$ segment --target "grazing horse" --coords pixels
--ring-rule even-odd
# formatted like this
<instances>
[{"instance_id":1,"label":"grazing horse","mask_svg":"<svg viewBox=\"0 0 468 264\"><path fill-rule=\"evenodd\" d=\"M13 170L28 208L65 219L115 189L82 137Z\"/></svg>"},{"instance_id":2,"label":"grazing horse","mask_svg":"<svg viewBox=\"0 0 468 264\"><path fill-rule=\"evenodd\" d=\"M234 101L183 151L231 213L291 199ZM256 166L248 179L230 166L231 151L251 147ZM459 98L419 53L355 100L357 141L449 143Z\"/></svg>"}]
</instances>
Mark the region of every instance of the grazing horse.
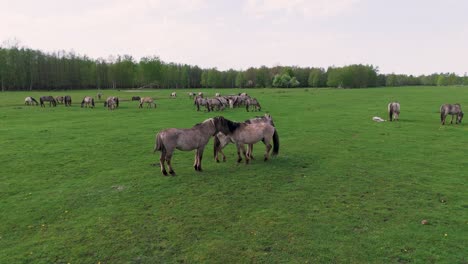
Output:
<instances>
[{"instance_id":1,"label":"grazing horse","mask_svg":"<svg viewBox=\"0 0 468 264\"><path fill-rule=\"evenodd\" d=\"M193 99L195 95L196 94L192 92L188 92L189 98L189 99Z\"/></svg>"},{"instance_id":2,"label":"grazing horse","mask_svg":"<svg viewBox=\"0 0 468 264\"><path fill-rule=\"evenodd\" d=\"M132 96L131 101L140 101L141 97L139 96Z\"/></svg>"},{"instance_id":3,"label":"grazing horse","mask_svg":"<svg viewBox=\"0 0 468 264\"><path fill-rule=\"evenodd\" d=\"M196 105L197 109L197 111L200 111L200 106L205 106L209 111L209 106L207 102L207 99L206 99L201 96L196 96L194 100L194 105Z\"/></svg>"},{"instance_id":4,"label":"grazing horse","mask_svg":"<svg viewBox=\"0 0 468 264\"><path fill-rule=\"evenodd\" d=\"M170 97L175 99L177 96L176 92L172 92L170 96Z\"/></svg>"},{"instance_id":5,"label":"grazing horse","mask_svg":"<svg viewBox=\"0 0 468 264\"><path fill-rule=\"evenodd\" d=\"M209 98L211 99L206 99L207 104L208 112L213 111L214 111L216 107L216 109L217 111L225 109L224 108L224 106L222 102L217 98Z\"/></svg>"},{"instance_id":6,"label":"grazing horse","mask_svg":"<svg viewBox=\"0 0 468 264\"><path fill-rule=\"evenodd\" d=\"M90 107L91 104L91 108L94 108L95 107L94 98L90 97L91 96L87 96L85 97L84 97L81 103L81 107L83 108L84 106L89 107Z\"/></svg>"},{"instance_id":7,"label":"grazing horse","mask_svg":"<svg viewBox=\"0 0 468 264\"><path fill-rule=\"evenodd\" d=\"M101 100L101 98L103 94L100 92L98 92L97 95L98 100Z\"/></svg>"},{"instance_id":8,"label":"grazing horse","mask_svg":"<svg viewBox=\"0 0 468 264\"><path fill-rule=\"evenodd\" d=\"M219 132L214 137L214 157L216 162L219 162L219 152L223 157L223 161L226 161L226 157L222 150L222 149L230 143L235 143L235 142L231 137ZM269 114L265 114L264 116L258 117L258 116L254 118L244 121L244 122L248 124L253 123L268 123L272 125L273 126L275 126L273 120ZM254 159L253 154L253 144L249 144L249 147L247 151L247 155L253 160ZM279 138L276 128L273 137L277 137L276 141L279 145Z\"/></svg>"},{"instance_id":9,"label":"grazing horse","mask_svg":"<svg viewBox=\"0 0 468 264\"><path fill-rule=\"evenodd\" d=\"M400 109L400 105L399 102L392 102L388 104L388 107L389 121L399 120Z\"/></svg>"},{"instance_id":10,"label":"grazing horse","mask_svg":"<svg viewBox=\"0 0 468 264\"><path fill-rule=\"evenodd\" d=\"M147 103L147 108L149 107L150 109L153 105L155 109L156 108L156 104L154 103L154 99L151 97L142 97L140 100L139 108L143 108L143 104L146 103Z\"/></svg>"},{"instance_id":11,"label":"grazing horse","mask_svg":"<svg viewBox=\"0 0 468 264\"><path fill-rule=\"evenodd\" d=\"M67 95L65 96L64 97L64 103L66 107L69 106L71 106L72 101L71 96Z\"/></svg>"},{"instance_id":12,"label":"grazing horse","mask_svg":"<svg viewBox=\"0 0 468 264\"><path fill-rule=\"evenodd\" d=\"M114 109L119 107L119 101L118 97L113 96L109 96L104 103L104 107L108 107L109 110L114 110Z\"/></svg>"},{"instance_id":13,"label":"grazing horse","mask_svg":"<svg viewBox=\"0 0 468 264\"><path fill-rule=\"evenodd\" d=\"M55 97L56 102L60 104L63 104L64 102L64 97L62 96L59 96Z\"/></svg>"},{"instance_id":14,"label":"grazing horse","mask_svg":"<svg viewBox=\"0 0 468 264\"><path fill-rule=\"evenodd\" d=\"M24 101L25 101L25 105L34 105L38 106L40 104L32 97L26 97Z\"/></svg>"},{"instance_id":15,"label":"grazing horse","mask_svg":"<svg viewBox=\"0 0 468 264\"><path fill-rule=\"evenodd\" d=\"M461 105L459 104L445 104L440 107L441 121L442 125L445 125L445 123L447 115L452 115L451 124L453 124L453 120L455 115L457 116L456 123L456 124L460 124L462 121L464 113L462 112Z\"/></svg>"},{"instance_id":16,"label":"grazing horse","mask_svg":"<svg viewBox=\"0 0 468 264\"><path fill-rule=\"evenodd\" d=\"M279 137L277 133L275 137L276 128L272 124L268 122L252 123L242 122L244 123L235 122L222 118L220 121L220 126L219 130L227 136L229 136L236 145L237 146L238 162L242 162L241 149L246 160L246 164L248 164L251 158L249 153L246 152L244 144L254 144L262 140L266 147L266 150L264 156L264 160L267 161L270 156L270 151L272 148L271 141L273 141L273 151L272 155L277 155L279 151Z\"/></svg>"},{"instance_id":17,"label":"grazing horse","mask_svg":"<svg viewBox=\"0 0 468 264\"><path fill-rule=\"evenodd\" d=\"M183 129L171 128L163 130L156 135L156 141L154 149L154 152L161 151L160 162L161 171L164 176L168 175L164 164L167 163L169 169L169 173L174 176L175 172L172 167L171 160L173 153L175 149L186 151L196 150L194 165L194 169L197 171L202 171L202 160L204 148L209 141L210 137L218 133L221 126L220 122L225 118L219 117L215 117L206 120L199 124L197 124L191 128L187 129Z\"/></svg>"},{"instance_id":18,"label":"grazing horse","mask_svg":"<svg viewBox=\"0 0 468 264\"><path fill-rule=\"evenodd\" d=\"M255 98L247 98L245 102L247 112L249 112L249 108L253 107L254 111L261 111L261 107L257 99Z\"/></svg>"},{"instance_id":19,"label":"grazing horse","mask_svg":"<svg viewBox=\"0 0 468 264\"><path fill-rule=\"evenodd\" d=\"M54 98L55 97L49 96L41 96L40 99L40 103L41 107L45 107L44 101L45 102L49 102L49 107L53 105L54 107L56 106L56 102Z\"/></svg>"}]
</instances>

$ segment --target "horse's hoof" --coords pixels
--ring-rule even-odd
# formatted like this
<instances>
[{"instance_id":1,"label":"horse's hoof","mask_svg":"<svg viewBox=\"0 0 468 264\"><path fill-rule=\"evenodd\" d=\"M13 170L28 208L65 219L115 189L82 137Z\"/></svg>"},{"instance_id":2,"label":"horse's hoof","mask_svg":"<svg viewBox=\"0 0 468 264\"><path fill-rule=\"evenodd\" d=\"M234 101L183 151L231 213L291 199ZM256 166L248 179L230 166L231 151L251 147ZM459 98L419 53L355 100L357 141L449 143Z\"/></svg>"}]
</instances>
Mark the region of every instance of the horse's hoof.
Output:
<instances>
[{"instance_id":1,"label":"horse's hoof","mask_svg":"<svg viewBox=\"0 0 468 264\"><path fill-rule=\"evenodd\" d=\"M175 171L171 171L169 172L172 176L176 176L176 175Z\"/></svg>"},{"instance_id":2,"label":"horse's hoof","mask_svg":"<svg viewBox=\"0 0 468 264\"><path fill-rule=\"evenodd\" d=\"M168 176L167 170L166 172L165 170L163 171L162 172L164 176Z\"/></svg>"},{"instance_id":3,"label":"horse's hoof","mask_svg":"<svg viewBox=\"0 0 468 264\"><path fill-rule=\"evenodd\" d=\"M268 158L265 157L264 160L265 162L268 161Z\"/></svg>"},{"instance_id":4,"label":"horse's hoof","mask_svg":"<svg viewBox=\"0 0 468 264\"><path fill-rule=\"evenodd\" d=\"M240 163L241 163L242 159L238 159L237 162Z\"/></svg>"},{"instance_id":5,"label":"horse's hoof","mask_svg":"<svg viewBox=\"0 0 468 264\"><path fill-rule=\"evenodd\" d=\"M218 159L214 160L218 163L220 162Z\"/></svg>"}]
</instances>

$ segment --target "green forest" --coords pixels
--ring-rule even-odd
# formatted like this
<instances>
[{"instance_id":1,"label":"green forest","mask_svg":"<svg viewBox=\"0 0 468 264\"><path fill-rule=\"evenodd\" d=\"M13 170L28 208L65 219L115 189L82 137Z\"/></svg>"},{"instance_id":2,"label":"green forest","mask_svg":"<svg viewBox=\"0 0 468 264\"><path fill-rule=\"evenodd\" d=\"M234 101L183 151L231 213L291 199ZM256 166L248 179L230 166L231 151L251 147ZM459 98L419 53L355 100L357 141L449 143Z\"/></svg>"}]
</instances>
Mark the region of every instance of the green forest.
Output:
<instances>
[{"instance_id":1,"label":"green forest","mask_svg":"<svg viewBox=\"0 0 468 264\"><path fill-rule=\"evenodd\" d=\"M49 53L24 47L0 47L0 83L2 91L27 90L64 90L77 89L144 88L232 88L277 87L281 88L310 87L358 88L392 86L415 86L419 85L430 86L464 85L468 83L468 76L459 76L454 73L438 73L416 76L404 74L381 74L378 67L371 65L350 65L342 67L331 66L326 69L314 67L280 66L271 67L263 66L258 68L252 67L245 70L237 70L231 69L222 71L215 68L206 69L195 65L163 62L158 56L143 57L139 61L129 55L112 56L107 59L95 59L72 52L60 51Z\"/></svg>"}]
</instances>

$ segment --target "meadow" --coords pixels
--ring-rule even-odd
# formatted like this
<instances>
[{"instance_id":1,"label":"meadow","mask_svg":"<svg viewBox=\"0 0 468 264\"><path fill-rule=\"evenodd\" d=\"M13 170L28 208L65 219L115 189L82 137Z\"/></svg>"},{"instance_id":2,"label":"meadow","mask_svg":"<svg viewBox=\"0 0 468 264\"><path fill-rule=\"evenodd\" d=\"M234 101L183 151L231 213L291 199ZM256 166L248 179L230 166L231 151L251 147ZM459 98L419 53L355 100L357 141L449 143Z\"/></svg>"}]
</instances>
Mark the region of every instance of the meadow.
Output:
<instances>
[{"instance_id":1,"label":"meadow","mask_svg":"<svg viewBox=\"0 0 468 264\"><path fill-rule=\"evenodd\" d=\"M468 110L468 87L403 87L366 89L248 89L248 93L260 100L263 112L246 112L244 108L211 113L196 111L185 90L178 90L178 99L169 99L170 90L117 91L103 90L104 97L115 95L127 100L133 95L155 96L157 109L138 109L138 102L123 101L116 111L108 111L98 101L95 109L80 108L79 103L85 94L95 96L97 91L0 92L0 262L5 263L468 263L468 211L467 172L468 128L466 124L441 126L438 110L441 104L458 102ZM210 117L222 115L231 120L241 121L266 112L272 115L280 137L280 154L266 163L261 158L265 147L260 142L254 149L255 160L249 165L236 163L235 146L229 145L225 150L228 162L214 163L211 140L205 151L201 174L192 168L194 152L175 151L173 162L177 177L162 177L158 166L159 152L152 154L156 132L169 127L187 128ZM29 107L22 104L26 96L70 95L73 99L73 107ZM400 121L376 123L371 120L373 116L387 117L387 103L394 100L401 102ZM239 93L240 89L202 89L207 95Z\"/></svg>"}]
</instances>

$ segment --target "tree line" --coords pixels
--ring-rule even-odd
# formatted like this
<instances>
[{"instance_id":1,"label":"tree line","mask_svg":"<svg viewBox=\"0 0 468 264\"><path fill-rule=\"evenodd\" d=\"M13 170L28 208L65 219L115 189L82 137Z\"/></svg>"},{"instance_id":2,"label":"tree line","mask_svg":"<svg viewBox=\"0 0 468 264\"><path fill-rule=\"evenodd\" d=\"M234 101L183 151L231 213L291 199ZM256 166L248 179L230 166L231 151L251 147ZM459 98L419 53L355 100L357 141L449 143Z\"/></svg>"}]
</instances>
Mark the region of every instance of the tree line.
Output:
<instances>
[{"instance_id":1,"label":"tree line","mask_svg":"<svg viewBox=\"0 0 468 264\"><path fill-rule=\"evenodd\" d=\"M14 47L0 47L0 85L2 91L23 90L47 90L129 88L239 88L272 87L290 88L299 87L322 87L359 88L389 86L426 85L468 85L468 76L459 76L453 73L437 73L417 76L402 74L380 74L378 68L372 65L352 65L341 67L316 68L312 67L292 67L282 66L251 68L244 70L236 70L232 69L221 71L215 68L205 69L192 65L164 62L157 56L143 57L138 61L128 55L94 59L71 52L60 51L51 53L47 53L29 48L12 46Z\"/></svg>"}]
</instances>

